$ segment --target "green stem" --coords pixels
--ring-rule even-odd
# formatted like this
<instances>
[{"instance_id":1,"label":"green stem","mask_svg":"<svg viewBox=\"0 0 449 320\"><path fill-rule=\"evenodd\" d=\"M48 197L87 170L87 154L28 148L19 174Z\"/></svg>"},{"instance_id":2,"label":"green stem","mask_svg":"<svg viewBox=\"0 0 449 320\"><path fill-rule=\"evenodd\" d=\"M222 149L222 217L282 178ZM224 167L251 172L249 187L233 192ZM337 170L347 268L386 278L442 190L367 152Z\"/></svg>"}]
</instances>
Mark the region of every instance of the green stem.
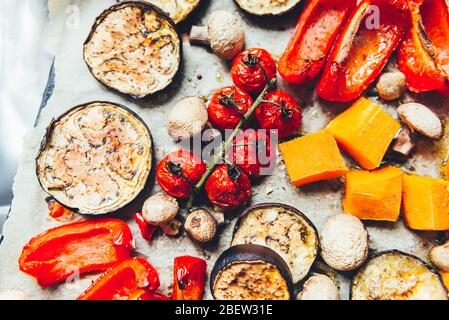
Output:
<instances>
[{"instance_id":1,"label":"green stem","mask_svg":"<svg viewBox=\"0 0 449 320\"><path fill-rule=\"evenodd\" d=\"M227 152L233 144L235 138L243 126L251 117L254 112L257 108L263 101L266 95L276 83L276 78L272 78L269 82L262 93L259 96L245 115L243 116L231 135L229 137L222 145L219 153L217 153L211 163L208 165L207 170L200 180L196 185L191 195L187 205L188 209L192 208L196 196L201 190L209 177L210 176L220 160L225 156Z\"/></svg>"}]
</instances>

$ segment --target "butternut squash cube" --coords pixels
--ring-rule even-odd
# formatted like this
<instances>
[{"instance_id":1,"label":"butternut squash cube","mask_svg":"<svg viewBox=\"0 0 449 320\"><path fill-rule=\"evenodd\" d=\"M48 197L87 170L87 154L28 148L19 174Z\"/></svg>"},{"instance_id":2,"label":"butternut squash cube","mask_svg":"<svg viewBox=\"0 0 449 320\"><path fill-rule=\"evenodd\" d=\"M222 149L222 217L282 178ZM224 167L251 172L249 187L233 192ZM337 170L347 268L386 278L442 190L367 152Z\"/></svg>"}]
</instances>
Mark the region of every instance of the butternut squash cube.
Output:
<instances>
[{"instance_id":1,"label":"butternut squash cube","mask_svg":"<svg viewBox=\"0 0 449 320\"><path fill-rule=\"evenodd\" d=\"M356 103L347 110L335 118L328 126L329 129L332 133L340 146L364 168L368 170L372 170L379 167L389 146L399 131L401 126L396 120L379 106L373 102L365 98L360 98Z\"/></svg>"},{"instance_id":2,"label":"butternut squash cube","mask_svg":"<svg viewBox=\"0 0 449 320\"><path fill-rule=\"evenodd\" d=\"M416 230L429 231L442 231L449 230L449 181L435 179L434 178L405 175L403 177L403 210L404 218L409 228Z\"/></svg>"},{"instance_id":3,"label":"butternut squash cube","mask_svg":"<svg viewBox=\"0 0 449 320\"><path fill-rule=\"evenodd\" d=\"M443 282L445 285L448 291L449 291L449 272L441 272L441 277L442 275Z\"/></svg>"},{"instance_id":4,"label":"butternut squash cube","mask_svg":"<svg viewBox=\"0 0 449 320\"><path fill-rule=\"evenodd\" d=\"M346 178L346 193L343 202L344 211L353 215L362 220L385 221L395 222L399 219L402 197L402 172L399 168L393 167L386 167L375 171L368 171L358 170L347 173Z\"/></svg>"},{"instance_id":5,"label":"butternut squash cube","mask_svg":"<svg viewBox=\"0 0 449 320\"><path fill-rule=\"evenodd\" d=\"M279 147L285 162L292 184L298 187L314 182L333 179L344 175L348 170L345 164L336 142L329 130L322 130L307 136L301 137L291 141L280 144Z\"/></svg>"}]
</instances>

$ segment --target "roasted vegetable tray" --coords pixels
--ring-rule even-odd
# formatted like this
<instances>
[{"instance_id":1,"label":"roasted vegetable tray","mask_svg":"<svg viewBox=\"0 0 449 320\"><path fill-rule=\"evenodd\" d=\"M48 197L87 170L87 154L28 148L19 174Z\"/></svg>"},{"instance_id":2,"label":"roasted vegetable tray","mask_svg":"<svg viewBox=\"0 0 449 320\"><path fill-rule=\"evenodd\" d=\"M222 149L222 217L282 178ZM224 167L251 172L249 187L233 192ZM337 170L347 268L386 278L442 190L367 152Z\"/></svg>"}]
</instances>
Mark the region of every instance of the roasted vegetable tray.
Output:
<instances>
[{"instance_id":1,"label":"roasted vegetable tray","mask_svg":"<svg viewBox=\"0 0 449 320\"><path fill-rule=\"evenodd\" d=\"M76 299L98 275L93 274L49 288L42 289L33 278L19 271L18 260L24 246L32 237L62 223L49 217L45 194L37 180L35 159L41 147L42 139L50 122L73 107L92 101L108 101L125 106L137 114L150 129L154 145L154 164L176 146L168 134L166 126L168 113L174 104L185 97L196 96L207 96L215 89L232 83L229 74L229 65L201 47L191 46L186 33L182 33L183 51L183 61L180 71L167 89L144 100L138 100L113 92L94 79L83 61L83 44L96 17L116 1L90 1L54 0L48 1L50 20L53 32L46 40L55 52L55 87L46 107L41 112L36 128L25 137L23 153L14 186L14 199L9 217L4 227L4 237L0 247L0 290L21 289L34 299ZM148 195L158 192L159 188L154 182L154 169L147 187L141 196L114 216L126 220L130 225L136 244L136 255L147 258L159 272L161 284L161 292L169 294L173 283L173 262L175 257L185 255L201 257L207 261L209 275L218 256L229 248L236 218L229 216L226 225L220 229L220 236L216 242L203 247L196 245L186 236L171 238L161 234L150 244L141 237L138 227L133 218L133 214L142 208L142 203ZM291 185L281 156L278 154L277 167L274 174L263 179L253 188L252 204L271 202L289 205L301 211L320 231L326 218L342 212L343 182L339 179L296 188ZM259 47L269 50L276 58L281 56L293 32L302 5L282 17L265 17L251 16L240 9L233 0L212 1L204 0L180 29L189 30L186 26L192 22L205 24L209 15L219 8L237 13L243 19L246 35L246 48ZM365 222L370 236L369 246L372 253L388 250L400 250L427 261L429 252L442 233L410 231L401 219L398 223L378 222ZM279 78L278 87L291 93L303 108L304 117L301 134L309 134L321 129L349 105L325 102L316 96L314 83L301 86L290 85ZM424 176L440 177L442 159L446 156L447 140L435 142L419 139L415 154L401 166L407 171ZM422 102L444 118L449 119L449 102L441 95L430 93L417 96L407 93L403 100ZM350 272L336 273L342 299L349 298L350 282L354 275ZM79 6L79 25L68 27L65 8L72 5ZM375 97L370 97L397 119L396 108L400 101L386 103ZM345 161L352 169L357 165L345 154ZM212 296L206 284L205 298L211 300ZM321 264L316 262L314 269L323 271ZM74 220L89 219L90 217L75 216Z\"/></svg>"}]
</instances>

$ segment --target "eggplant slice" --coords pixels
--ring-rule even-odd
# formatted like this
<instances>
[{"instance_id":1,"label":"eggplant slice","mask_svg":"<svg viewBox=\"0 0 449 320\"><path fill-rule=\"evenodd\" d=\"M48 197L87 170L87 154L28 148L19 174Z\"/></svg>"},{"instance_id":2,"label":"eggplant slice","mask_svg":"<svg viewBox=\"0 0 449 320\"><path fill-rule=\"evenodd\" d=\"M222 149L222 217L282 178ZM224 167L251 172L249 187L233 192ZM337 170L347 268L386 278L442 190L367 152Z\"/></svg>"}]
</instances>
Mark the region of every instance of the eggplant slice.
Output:
<instances>
[{"instance_id":1,"label":"eggplant slice","mask_svg":"<svg viewBox=\"0 0 449 320\"><path fill-rule=\"evenodd\" d=\"M441 280L440 275L424 262L418 258L399 251L386 251L378 254L371 258L365 266L361 268L353 280L351 288L351 300L448 300L448 294Z\"/></svg>"},{"instance_id":2,"label":"eggplant slice","mask_svg":"<svg viewBox=\"0 0 449 320\"><path fill-rule=\"evenodd\" d=\"M179 23L185 20L188 16L199 4L201 0L144 0L144 1L152 4L158 7L168 14L172 18L175 23Z\"/></svg>"},{"instance_id":3,"label":"eggplant slice","mask_svg":"<svg viewBox=\"0 0 449 320\"><path fill-rule=\"evenodd\" d=\"M292 274L294 284L300 281L307 275L317 256L319 245L319 238L316 228L310 220L295 208L281 204L262 204L251 207L246 210L239 219L236 224L231 245L248 244L254 244L269 247L283 258L289 267Z\"/></svg>"},{"instance_id":4,"label":"eggplant slice","mask_svg":"<svg viewBox=\"0 0 449 320\"><path fill-rule=\"evenodd\" d=\"M152 143L150 131L139 117L124 107L107 102L94 102L74 108L57 120L52 122L42 143L41 148L36 160L37 175L43 189L56 200L63 205L78 213L95 215L114 212L131 202L144 189L151 170L152 160Z\"/></svg>"},{"instance_id":5,"label":"eggplant slice","mask_svg":"<svg viewBox=\"0 0 449 320\"><path fill-rule=\"evenodd\" d=\"M301 0L235 0L240 7L247 12L251 14L260 16L265 15L271 15L275 16L284 14L288 12L301 2Z\"/></svg>"},{"instance_id":6,"label":"eggplant slice","mask_svg":"<svg viewBox=\"0 0 449 320\"><path fill-rule=\"evenodd\" d=\"M148 3L140 2L125 2L113 6L102 13L97 19L84 45L84 59L92 74L96 79L105 85L121 93L129 95L135 98L143 98L162 90L171 83L179 68L181 57L181 42L173 21L158 8Z\"/></svg>"},{"instance_id":7,"label":"eggplant slice","mask_svg":"<svg viewBox=\"0 0 449 320\"><path fill-rule=\"evenodd\" d=\"M289 269L284 260L277 254L267 247L255 245L238 245L230 248L221 254L217 260L212 270L210 283L212 296L218 300L290 300L293 295L293 286Z\"/></svg>"}]
</instances>

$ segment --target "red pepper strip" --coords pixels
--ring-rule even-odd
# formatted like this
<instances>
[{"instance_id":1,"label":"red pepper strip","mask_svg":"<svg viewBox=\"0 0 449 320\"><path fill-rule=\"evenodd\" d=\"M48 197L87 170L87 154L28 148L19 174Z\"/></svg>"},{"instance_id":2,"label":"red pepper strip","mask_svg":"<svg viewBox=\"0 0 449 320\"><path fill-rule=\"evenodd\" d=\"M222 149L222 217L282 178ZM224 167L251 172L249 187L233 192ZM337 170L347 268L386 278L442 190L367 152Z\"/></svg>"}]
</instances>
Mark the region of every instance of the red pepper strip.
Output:
<instances>
[{"instance_id":1,"label":"red pepper strip","mask_svg":"<svg viewBox=\"0 0 449 320\"><path fill-rule=\"evenodd\" d=\"M123 261L119 264L111 268L101 275L77 300L122 300L135 299L136 297L140 297L144 294L141 290L140 295L138 289L153 291L157 290L160 284L158 274L154 267L149 262L144 259L136 257Z\"/></svg>"},{"instance_id":2,"label":"red pepper strip","mask_svg":"<svg viewBox=\"0 0 449 320\"><path fill-rule=\"evenodd\" d=\"M19 262L20 269L36 278L40 286L49 286L59 283L76 274L82 274L94 271L103 271L119 262L128 258L133 247L131 231L126 223L117 219L97 219L78 222L58 227L47 231L32 239L23 249Z\"/></svg>"},{"instance_id":3,"label":"red pepper strip","mask_svg":"<svg viewBox=\"0 0 449 320\"><path fill-rule=\"evenodd\" d=\"M156 230L157 226L149 224L144 220L143 215L142 213L136 213L134 217L137 224L141 232L142 237L146 240L149 241L151 240Z\"/></svg>"},{"instance_id":4,"label":"red pepper strip","mask_svg":"<svg viewBox=\"0 0 449 320\"><path fill-rule=\"evenodd\" d=\"M174 264L174 284L172 298L174 300L201 300L203 296L205 279L207 265L205 261L199 258L189 256L175 257Z\"/></svg>"},{"instance_id":5,"label":"red pepper strip","mask_svg":"<svg viewBox=\"0 0 449 320\"><path fill-rule=\"evenodd\" d=\"M421 15L420 10L420 6L423 0L415 1L410 2L411 26L407 32L405 37L399 47L397 57L399 69L406 75L408 89L413 92L419 93L438 90L446 87L446 81L441 70L438 67L435 61L431 43L423 28L422 23L424 19Z\"/></svg>"},{"instance_id":6,"label":"red pepper strip","mask_svg":"<svg viewBox=\"0 0 449 320\"><path fill-rule=\"evenodd\" d=\"M146 289L136 289L136 290L132 292L129 296L128 300L138 300L145 301L164 300L170 300L170 298L160 293L152 291L150 291Z\"/></svg>"},{"instance_id":7,"label":"red pepper strip","mask_svg":"<svg viewBox=\"0 0 449 320\"><path fill-rule=\"evenodd\" d=\"M323 67L334 42L342 26L356 5L356 0L339 1L331 0L311 0L305 8L298 21L294 35L279 62L279 70L280 74L287 82L297 84L304 84L314 79L319 73Z\"/></svg>"},{"instance_id":8,"label":"red pepper strip","mask_svg":"<svg viewBox=\"0 0 449 320\"><path fill-rule=\"evenodd\" d=\"M400 9L389 0L363 0L351 15L334 46L324 69L323 75L317 87L317 92L320 97L335 102L347 102L358 98L379 75L402 38L409 24L408 17L405 11Z\"/></svg>"}]
</instances>

